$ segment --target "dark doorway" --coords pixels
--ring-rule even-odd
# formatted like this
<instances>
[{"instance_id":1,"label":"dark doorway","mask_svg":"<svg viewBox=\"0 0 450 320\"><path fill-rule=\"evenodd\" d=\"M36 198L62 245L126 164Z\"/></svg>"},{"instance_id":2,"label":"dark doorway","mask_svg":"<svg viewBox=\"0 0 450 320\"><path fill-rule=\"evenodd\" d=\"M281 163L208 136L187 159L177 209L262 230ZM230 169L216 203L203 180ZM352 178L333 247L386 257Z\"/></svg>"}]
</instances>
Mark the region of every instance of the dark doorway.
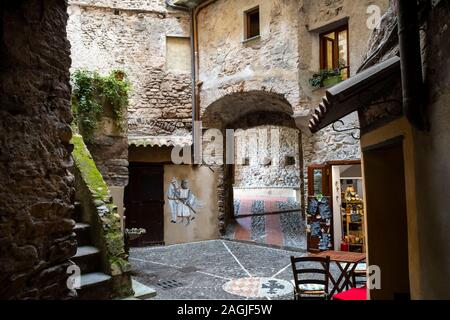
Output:
<instances>
[{"instance_id":1,"label":"dark doorway","mask_svg":"<svg viewBox=\"0 0 450 320\"><path fill-rule=\"evenodd\" d=\"M139 163L130 163L129 170L129 183L125 190L126 224L126 228L143 228L147 231L145 235L135 240L130 240L130 246L148 246L164 244L164 169L162 165L151 165Z\"/></svg>"},{"instance_id":2,"label":"dark doorway","mask_svg":"<svg viewBox=\"0 0 450 320\"><path fill-rule=\"evenodd\" d=\"M378 266L381 270L381 290L371 290L371 299L375 300L384 299L382 300L408 299L410 295L408 253L407 218L405 183L405 175L402 139L397 139L371 149L364 150L364 167L366 188L368 256L370 265Z\"/></svg>"}]
</instances>

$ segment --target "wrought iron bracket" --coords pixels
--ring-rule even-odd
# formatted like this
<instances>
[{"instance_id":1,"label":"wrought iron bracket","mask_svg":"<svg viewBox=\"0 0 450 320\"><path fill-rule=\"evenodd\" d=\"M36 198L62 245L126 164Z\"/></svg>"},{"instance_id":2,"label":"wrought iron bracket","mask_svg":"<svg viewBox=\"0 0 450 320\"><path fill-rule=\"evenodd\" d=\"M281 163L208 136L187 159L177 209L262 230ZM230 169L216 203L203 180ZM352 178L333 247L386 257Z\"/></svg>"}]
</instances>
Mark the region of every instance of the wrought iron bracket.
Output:
<instances>
[{"instance_id":1,"label":"wrought iron bracket","mask_svg":"<svg viewBox=\"0 0 450 320\"><path fill-rule=\"evenodd\" d=\"M345 125L344 121L340 120L337 120L336 122L332 124L332 128L335 132L342 133L347 132L351 132L351 136L356 140L360 140L361 139L360 134L358 135L355 134L355 131L359 131L362 129L359 127L345 128L336 128L336 124L340 123L339 124L343 127L345 126Z\"/></svg>"}]
</instances>

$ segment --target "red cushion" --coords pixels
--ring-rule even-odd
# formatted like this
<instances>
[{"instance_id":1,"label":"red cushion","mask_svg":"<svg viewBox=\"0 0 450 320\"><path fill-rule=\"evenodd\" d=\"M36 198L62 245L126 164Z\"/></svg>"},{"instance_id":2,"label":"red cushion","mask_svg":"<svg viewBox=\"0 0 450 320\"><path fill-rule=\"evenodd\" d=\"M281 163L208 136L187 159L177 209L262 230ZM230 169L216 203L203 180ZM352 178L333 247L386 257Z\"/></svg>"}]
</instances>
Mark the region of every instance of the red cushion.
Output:
<instances>
[{"instance_id":1,"label":"red cushion","mask_svg":"<svg viewBox=\"0 0 450 320\"><path fill-rule=\"evenodd\" d=\"M333 296L333 300L348 301L356 301L367 300L367 289L365 288L354 288L335 295Z\"/></svg>"}]
</instances>

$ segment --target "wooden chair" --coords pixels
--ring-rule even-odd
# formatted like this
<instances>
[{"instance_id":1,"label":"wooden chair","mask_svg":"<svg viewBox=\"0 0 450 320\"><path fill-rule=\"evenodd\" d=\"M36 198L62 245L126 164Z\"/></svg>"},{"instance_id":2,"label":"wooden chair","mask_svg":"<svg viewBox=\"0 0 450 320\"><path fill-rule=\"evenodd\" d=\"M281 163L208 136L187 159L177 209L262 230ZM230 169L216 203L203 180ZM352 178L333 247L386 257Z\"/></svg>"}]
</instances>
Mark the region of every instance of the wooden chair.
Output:
<instances>
[{"instance_id":1,"label":"wooden chair","mask_svg":"<svg viewBox=\"0 0 450 320\"><path fill-rule=\"evenodd\" d=\"M367 277L367 264L365 263L359 263L356 268L353 274L352 275L352 283L354 288L358 288L356 287L361 286L363 287L367 285L366 279ZM362 280L357 280L357 279L361 279Z\"/></svg>"},{"instance_id":2,"label":"wooden chair","mask_svg":"<svg viewBox=\"0 0 450 320\"><path fill-rule=\"evenodd\" d=\"M362 263L358 263L353 273L349 272L348 273L352 280L351 283L351 287L354 288L362 287L366 286L367 266L368 265L364 262ZM350 289L349 285L347 285L346 289L348 290ZM346 265L341 263L342 267Z\"/></svg>"},{"instance_id":3,"label":"wooden chair","mask_svg":"<svg viewBox=\"0 0 450 320\"><path fill-rule=\"evenodd\" d=\"M330 257L323 258L321 257L305 257L299 258L291 257L291 261L294 277L293 283L294 287L294 300L329 300L329 283L330 261ZM311 264L317 264L317 269L311 266ZM303 268L301 265L307 265Z\"/></svg>"}]
</instances>

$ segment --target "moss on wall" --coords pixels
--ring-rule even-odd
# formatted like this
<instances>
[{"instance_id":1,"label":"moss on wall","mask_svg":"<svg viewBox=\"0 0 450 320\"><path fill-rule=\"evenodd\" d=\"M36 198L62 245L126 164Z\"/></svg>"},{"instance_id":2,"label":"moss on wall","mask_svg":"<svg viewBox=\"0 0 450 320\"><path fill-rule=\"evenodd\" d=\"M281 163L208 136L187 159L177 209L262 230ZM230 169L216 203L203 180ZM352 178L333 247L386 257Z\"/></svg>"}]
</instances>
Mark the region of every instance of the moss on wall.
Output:
<instances>
[{"instance_id":1,"label":"moss on wall","mask_svg":"<svg viewBox=\"0 0 450 320\"><path fill-rule=\"evenodd\" d=\"M83 219L89 221L94 232L93 242L98 246L102 253L103 271L113 277L113 297L126 296L132 294L131 282L127 274L131 269L124 246L124 239L121 227L120 217L117 211L117 207L113 205L109 190L90 153L85 144L82 136L78 134L74 134L71 141L74 146L73 156L75 163L75 171L77 191L85 211Z\"/></svg>"},{"instance_id":2,"label":"moss on wall","mask_svg":"<svg viewBox=\"0 0 450 320\"><path fill-rule=\"evenodd\" d=\"M85 144L81 135L74 134L71 142L74 146L74 150L72 154L76 165L80 172L84 181L88 187L92 194L94 200L99 200L104 202L108 202L110 198L108 188L101 174L97 168L93 159Z\"/></svg>"}]
</instances>

